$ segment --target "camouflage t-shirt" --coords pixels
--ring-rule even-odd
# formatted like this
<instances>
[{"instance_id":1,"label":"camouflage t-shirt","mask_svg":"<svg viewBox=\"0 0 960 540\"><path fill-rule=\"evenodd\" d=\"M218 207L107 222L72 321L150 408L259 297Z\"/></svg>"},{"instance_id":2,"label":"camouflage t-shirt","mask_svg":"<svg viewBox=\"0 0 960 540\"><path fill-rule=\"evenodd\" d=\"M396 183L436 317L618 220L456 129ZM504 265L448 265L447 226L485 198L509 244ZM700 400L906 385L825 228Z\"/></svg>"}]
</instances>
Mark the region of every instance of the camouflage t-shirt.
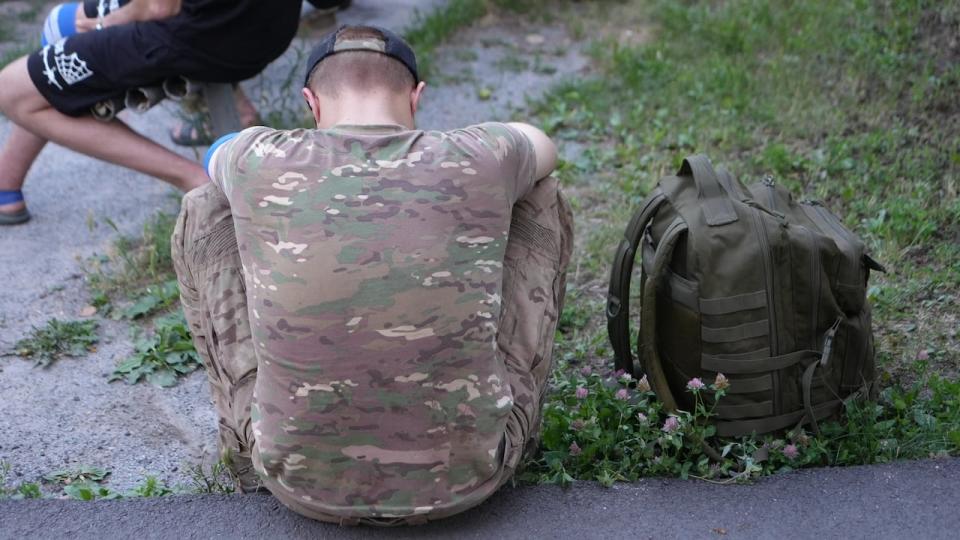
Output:
<instances>
[{"instance_id":1,"label":"camouflage t-shirt","mask_svg":"<svg viewBox=\"0 0 960 540\"><path fill-rule=\"evenodd\" d=\"M295 510L355 517L387 517L437 513L471 505L488 494L503 462L505 424L514 400L496 344L501 305L502 266L513 204L535 184L535 154L527 137L505 124L488 123L450 132L417 131L395 126L342 126L329 130L280 131L251 127L218 150L210 173L231 204L245 277L252 332L259 365L252 415L255 438L253 460L268 489Z\"/></svg>"}]
</instances>

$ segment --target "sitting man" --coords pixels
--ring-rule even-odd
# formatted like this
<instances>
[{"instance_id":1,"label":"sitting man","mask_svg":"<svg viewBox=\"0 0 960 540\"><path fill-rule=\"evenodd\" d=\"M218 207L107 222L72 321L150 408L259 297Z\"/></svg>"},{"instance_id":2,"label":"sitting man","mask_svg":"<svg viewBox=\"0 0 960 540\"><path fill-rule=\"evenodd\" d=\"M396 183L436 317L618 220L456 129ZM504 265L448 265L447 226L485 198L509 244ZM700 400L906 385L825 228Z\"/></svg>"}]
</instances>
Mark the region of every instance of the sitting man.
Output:
<instances>
[{"instance_id":1,"label":"sitting man","mask_svg":"<svg viewBox=\"0 0 960 540\"><path fill-rule=\"evenodd\" d=\"M288 507L311 518L339 523L416 523L449 516L480 503L513 475L525 451L535 447L572 242L572 216L553 177L556 149L548 137L530 125L489 123L446 132L416 130L413 119L423 90L413 51L395 33L371 27L342 27L313 50L303 93L319 129L284 131L255 127L221 140L207 154L212 183L187 194L173 237L175 263L187 318L208 373L220 420L221 450L246 492L263 485Z\"/></svg>"},{"instance_id":2,"label":"sitting man","mask_svg":"<svg viewBox=\"0 0 960 540\"><path fill-rule=\"evenodd\" d=\"M256 0L131 0L122 5L116 0L87 0L97 8L95 17L87 17L84 9L76 10L76 28L80 33L47 44L39 51L14 61L0 72L0 111L15 123L0 153L0 226L26 222L30 217L20 191L31 165L49 140L79 152L162 179L186 192L207 182L203 167L137 134L120 121L100 122L89 116L90 107L105 100L122 96L131 88L155 85L170 77L183 76L203 82L234 82L253 77L287 49L297 30L302 1L298 0L263 2ZM59 31L46 33L56 39Z\"/></svg>"}]
</instances>

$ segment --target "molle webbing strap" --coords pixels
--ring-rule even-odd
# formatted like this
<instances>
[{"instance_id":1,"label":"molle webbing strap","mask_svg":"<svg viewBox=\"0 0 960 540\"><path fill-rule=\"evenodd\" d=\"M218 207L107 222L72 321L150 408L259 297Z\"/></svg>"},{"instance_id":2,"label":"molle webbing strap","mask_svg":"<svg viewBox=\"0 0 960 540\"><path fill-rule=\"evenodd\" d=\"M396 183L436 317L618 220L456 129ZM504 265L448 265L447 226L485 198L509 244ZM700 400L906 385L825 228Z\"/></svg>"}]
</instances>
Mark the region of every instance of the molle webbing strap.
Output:
<instances>
[{"instance_id":1,"label":"molle webbing strap","mask_svg":"<svg viewBox=\"0 0 960 540\"><path fill-rule=\"evenodd\" d=\"M772 381L772 374L766 374L758 377L744 378L728 378L729 386L726 391L726 394L742 394L763 392L772 390L773 386ZM713 393L708 388L707 393Z\"/></svg>"},{"instance_id":2,"label":"molle webbing strap","mask_svg":"<svg viewBox=\"0 0 960 540\"><path fill-rule=\"evenodd\" d=\"M641 331L640 339L641 353L641 361L654 391L663 403L664 407L667 411L676 410L677 406L666 377L656 339L656 302L657 290L664 276L668 264L672 257L674 249L679 239L689 229L681 217L677 217L666 230L656 251L652 273L647 277L642 296Z\"/></svg>"},{"instance_id":3,"label":"molle webbing strap","mask_svg":"<svg viewBox=\"0 0 960 540\"><path fill-rule=\"evenodd\" d=\"M716 355L702 354L701 359L701 365L702 369L728 374L760 373L778 370L809 360L819 360L820 352L809 350L803 350L777 356L755 357L753 352L739 355ZM769 349L764 349L765 352L769 353Z\"/></svg>"},{"instance_id":4,"label":"molle webbing strap","mask_svg":"<svg viewBox=\"0 0 960 540\"><path fill-rule=\"evenodd\" d=\"M720 418L729 419L734 419L764 417L772 415L774 410L772 401L763 401L763 402L734 405L728 405L721 403L715 406L714 411Z\"/></svg>"},{"instance_id":5,"label":"molle webbing strap","mask_svg":"<svg viewBox=\"0 0 960 540\"><path fill-rule=\"evenodd\" d=\"M816 369L820 365L820 361L814 361L806 368L801 379L802 385L803 399L805 415L804 420L810 422L815 435L819 436L820 432L819 427L812 404L811 394L813 375Z\"/></svg>"},{"instance_id":6,"label":"molle webbing strap","mask_svg":"<svg viewBox=\"0 0 960 540\"><path fill-rule=\"evenodd\" d=\"M700 313L707 315L721 315L754 309L766 308L767 304L767 293L764 289L760 291L734 296L721 298L705 299L701 298L699 301Z\"/></svg>"},{"instance_id":7,"label":"molle webbing strap","mask_svg":"<svg viewBox=\"0 0 960 540\"><path fill-rule=\"evenodd\" d=\"M698 197L706 222L710 226L718 226L736 222L738 218L730 198L722 186L708 158L704 155L700 154L688 157L684 160L678 175L683 176L692 176L698 188Z\"/></svg>"},{"instance_id":8,"label":"molle webbing strap","mask_svg":"<svg viewBox=\"0 0 960 540\"><path fill-rule=\"evenodd\" d=\"M769 323L767 319L748 323L732 327L716 328L712 328L704 326L701 327L701 341L708 343L730 343L752 338L760 337L768 335L769 331Z\"/></svg>"},{"instance_id":9,"label":"molle webbing strap","mask_svg":"<svg viewBox=\"0 0 960 540\"><path fill-rule=\"evenodd\" d=\"M611 273L607 304L608 331L614 351L616 367L634 375L633 357L630 347L629 316L629 303L630 285L637 247L648 225L662 204L667 200L661 189L657 187L651 193L640 210L633 215L618 248ZM654 257L650 256L651 264Z\"/></svg>"},{"instance_id":10,"label":"molle webbing strap","mask_svg":"<svg viewBox=\"0 0 960 540\"><path fill-rule=\"evenodd\" d=\"M792 426L803 419L808 413L805 409L782 415L751 420L745 420L723 421L717 422L717 435L723 437L732 437L748 435L755 433L765 433L782 429ZM814 419L820 420L834 414L841 406L843 402L838 400L825 403L813 408Z\"/></svg>"}]
</instances>

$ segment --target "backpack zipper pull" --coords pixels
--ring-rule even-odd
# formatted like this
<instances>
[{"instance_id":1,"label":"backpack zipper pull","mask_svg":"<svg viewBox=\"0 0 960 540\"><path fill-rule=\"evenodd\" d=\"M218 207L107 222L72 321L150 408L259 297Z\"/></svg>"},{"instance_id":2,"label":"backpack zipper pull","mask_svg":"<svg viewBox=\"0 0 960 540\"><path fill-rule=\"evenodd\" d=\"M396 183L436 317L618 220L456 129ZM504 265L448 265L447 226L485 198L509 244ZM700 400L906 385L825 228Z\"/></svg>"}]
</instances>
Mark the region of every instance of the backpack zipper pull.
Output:
<instances>
[{"instance_id":1,"label":"backpack zipper pull","mask_svg":"<svg viewBox=\"0 0 960 540\"><path fill-rule=\"evenodd\" d=\"M832 352L833 341L837 331L842 321L842 318L838 318L832 326L827 331L825 335L820 361L821 366L825 366L828 362Z\"/></svg>"}]
</instances>

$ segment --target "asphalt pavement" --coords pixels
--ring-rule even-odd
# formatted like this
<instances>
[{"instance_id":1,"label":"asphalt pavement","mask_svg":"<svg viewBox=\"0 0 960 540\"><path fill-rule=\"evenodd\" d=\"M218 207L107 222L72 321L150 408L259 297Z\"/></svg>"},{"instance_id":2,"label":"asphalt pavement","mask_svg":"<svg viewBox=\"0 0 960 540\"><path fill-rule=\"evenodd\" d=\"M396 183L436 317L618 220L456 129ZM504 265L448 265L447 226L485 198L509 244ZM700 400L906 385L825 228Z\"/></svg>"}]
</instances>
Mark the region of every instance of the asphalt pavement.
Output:
<instances>
[{"instance_id":1,"label":"asphalt pavement","mask_svg":"<svg viewBox=\"0 0 960 540\"><path fill-rule=\"evenodd\" d=\"M812 469L770 477L749 485L723 485L672 479L652 479L606 488L582 481L567 489L554 486L507 487L477 508L448 519L416 527L389 529L339 526L312 521L288 511L270 495L186 496L87 503L74 501L42 500L0 502L0 539L189 539L414 538L587 539L734 538L953 539L960 536L960 459L943 459L864 467Z\"/></svg>"}]
</instances>

